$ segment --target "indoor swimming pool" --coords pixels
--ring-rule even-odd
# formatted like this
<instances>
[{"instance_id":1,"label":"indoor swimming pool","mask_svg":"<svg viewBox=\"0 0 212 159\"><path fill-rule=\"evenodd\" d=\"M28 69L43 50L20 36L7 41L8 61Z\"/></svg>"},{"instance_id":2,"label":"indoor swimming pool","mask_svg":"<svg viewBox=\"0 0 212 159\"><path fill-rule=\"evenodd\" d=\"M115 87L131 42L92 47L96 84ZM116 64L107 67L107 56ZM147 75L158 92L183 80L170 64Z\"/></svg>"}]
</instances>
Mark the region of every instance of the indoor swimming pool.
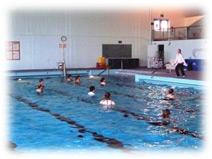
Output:
<instances>
[{"instance_id":1,"label":"indoor swimming pool","mask_svg":"<svg viewBox=\"0 0 212 159\"><path fill-rule=\"evenodd\" d=\"M111 76L105 76L107 83L105 87L99 86L99 78L91 79L87 77L81 77L81 85L77 85L73 83L65 83L61 77L26 77L19 80L14 78L9 80L10 90L8 95L9 99L9 115L10 127L9 140L16 145L16 151L29 150L44 150L48 149L59 150L112 150L116 149L127 150L152 150L156 151L165 150L176 150L180 149L193 150L200 149L203 144L203 140L204 132L202 127L203 111L203 90L198 87L172 85L160 82L159 84L151 83L143 81L135 82L135 76L109 75ZM105 110L99 103L106 91L110 92L116 104L115 108L111 110ZM161 120L161 111L168 108L171 111L170 124L166 125L160 125L154 124ZM162 100L166 89L174 87L177 99L172 101L166 101ZM41 95L37 95L35 91L39 78L43 78L45 82L45 92ZM87 95L89 86L96 86L96 96L90 97Z\"/></svg>"}]
</instances>

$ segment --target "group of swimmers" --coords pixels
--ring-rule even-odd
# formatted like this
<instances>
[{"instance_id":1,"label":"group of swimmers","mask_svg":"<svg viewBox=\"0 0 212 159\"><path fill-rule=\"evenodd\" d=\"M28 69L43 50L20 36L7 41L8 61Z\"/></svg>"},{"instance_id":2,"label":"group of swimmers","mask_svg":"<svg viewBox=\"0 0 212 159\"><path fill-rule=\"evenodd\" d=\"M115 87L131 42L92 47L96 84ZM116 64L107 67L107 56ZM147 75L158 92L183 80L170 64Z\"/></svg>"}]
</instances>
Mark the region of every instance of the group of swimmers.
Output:
<instances>
[{"instance_id":1,"label":"group of swimmers","mask_svg":"<svg viewBox=\"0 0 212 159\"><path fill-rule=\"evenodd\" d=\"M101 106L102 104L104 108L113 108L115 106L115 102L111 99L111 94L108 92L106 92L104 96L100 102ZM42 94L44 91L45 86L44 84L44 80L42 79L40 79L36 89L37 94ZM80 76L76 76L74 80L71 75L68 75L66 79L66 82L73 82L78 85L82 84L81 83ZM90 86L89 89L88 96L95 96L95 86ZM106 84L106 80L103 76L100 80L100 86L105 86Z\"/></svg>"},{"instance_id":2,"label":"group of swimmers","mask_svg":"<svg viewBox=\"0 0 212 159\"><path fill-rule=\"evenodd\" d=\"M115 106L115 102L111 99L111 94L109 92L105 92L105 94L101 101L100 102L101 105L103 105L103 107L109 109L114 107ZM92 97L93 96L95 96L95 86L90 86L89 89L88 95ZM103 77L102 77L99 82L100 86L104 87L105 85L106 87L106 79Z\"/></svg>"},{"instance_id":3,"label":"group of swimmers","mask_svg":"<svg viewBox=\"0 0 212 159\"><path fill-rule=\"evenodd\" d=\"M104 108L109 109L114 108L115 104L116 105L114 101L111 98L111 94L108 92L107 91L104 95L104 96L100 102L100 103L103 107ZM175 89L171 88L166 92L165 98L162 100L172 100L176 99L175 95L174 90ZM36 89L37 94L40 94L44 92L45 85L44 84L44 80L42 79L40 79ZM68 75L66 79L66 82L73 82L78 85L82 84L81 83L80 76L76 76L75 79L70 75ZM166 120L169 119L170 114L171 114L169 109L164 109L166 110L162 110L162 118ZM95 86L90 86L89 89L88 96L95 96ZM103 77L102 77L99 82L100 86L106 86L106 79Z\"/></svg>"}]
</instances>

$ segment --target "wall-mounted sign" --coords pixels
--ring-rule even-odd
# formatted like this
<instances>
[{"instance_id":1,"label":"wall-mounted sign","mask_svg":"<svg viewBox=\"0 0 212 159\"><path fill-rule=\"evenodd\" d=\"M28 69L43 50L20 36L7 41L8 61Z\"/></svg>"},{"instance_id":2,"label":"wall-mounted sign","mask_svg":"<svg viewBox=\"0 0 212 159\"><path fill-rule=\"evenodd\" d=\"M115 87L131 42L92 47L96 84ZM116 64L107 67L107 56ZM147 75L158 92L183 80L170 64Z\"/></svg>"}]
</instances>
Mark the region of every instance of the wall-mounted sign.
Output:
<instances>
[{"instance_id":1,"label":"wall-mounted sign","mask_svg":"<svg viewBox=\"0 0 212 159\"><path fill-rule=\"evenodd\" d=\"M60 43L59 46L59 48L66 48L66 44L64 43Z\"/></svg>"}]
</instances>

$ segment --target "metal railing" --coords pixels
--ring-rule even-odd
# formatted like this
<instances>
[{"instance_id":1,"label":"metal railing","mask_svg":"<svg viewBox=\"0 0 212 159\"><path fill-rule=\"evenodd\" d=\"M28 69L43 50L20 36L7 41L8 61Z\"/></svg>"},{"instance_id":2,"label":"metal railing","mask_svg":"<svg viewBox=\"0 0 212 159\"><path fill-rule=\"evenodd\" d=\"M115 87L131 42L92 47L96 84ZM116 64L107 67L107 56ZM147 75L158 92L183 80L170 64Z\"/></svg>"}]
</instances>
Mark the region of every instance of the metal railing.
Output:
<instances>
[{"instance_id":1,"label":"metal railing","mask_svg":"<svg viewBox=\"0 0 212 159\"><path fill-rule=\"evenodd\" d=\"M170 28L166 31L156 31L152 30L152 39L153 41L170 40L178 40L195 39L200 39L204 38L203 31L203 26L193 26L191 27L180 27Z\"/></svg>"}]
</instances>

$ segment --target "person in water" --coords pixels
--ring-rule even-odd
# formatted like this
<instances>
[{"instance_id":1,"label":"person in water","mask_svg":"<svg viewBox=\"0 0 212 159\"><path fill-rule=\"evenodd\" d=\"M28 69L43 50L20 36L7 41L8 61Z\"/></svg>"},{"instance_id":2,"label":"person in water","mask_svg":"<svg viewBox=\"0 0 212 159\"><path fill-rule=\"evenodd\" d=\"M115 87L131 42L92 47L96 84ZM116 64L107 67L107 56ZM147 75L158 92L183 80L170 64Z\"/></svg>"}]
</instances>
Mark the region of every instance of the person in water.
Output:
<instances>
[{"instance_id":1,"label":"person in water","mask_svg":"<svg viewBox=\"0 0 212 159\"><path fill-rule=\"evenodd\" d=\"M72 82L73 80L71 74L69 74L66 79L67 82Z\"/></svg>"},{"instance_id":2,"label":"person in water","mask_svg":"<svg viewBox=\"0 0 212 159\"><path fill-rule=\"evenodd\" d=\"M115 102L112 100L111 99L111 94L108 92L106 92L103 98L100 102L101 106L102 104L104 108L113 108L115 106Z\"/></svg>"},{"instance_id":3,"label":"person in water","mask_svg":"<svg viewBox=\"0 0 212 159\"><path fill-rule=\"evenodd\" d=\"M170 117L171 113L169 109L164 109L166 110L162 110L162 115L161 115L162 117L162 121L163 125L168 125L170 122Z\"/></svg>"},{"instance_id":4,"label":"person in water","mask_svg":"<svg viewBox=\"0 0 212 159\"><path fill-rule=\"evenodd\" d=\"M170 88L167 92L165 99L166 100L172 100L176 99L174 92L174 89Z\"/></svg>"},{"instance_id":5,"label":"person in water","mask_svg":"<svg viewBox=\"0 0 212 159\"><path fill-rule=\"evenodd\" d=\"M41 79L40 78L39 83L37 86L36 90L37 94L39 94L43 93L45 85L44 86L44 81L45 80Z\"/></svg>"},{"instance_id":6,"label":"person in water","mask_svg":"<svg viewBox=\"0 0 212 159\"><path fill-rule=\"evenodd\" d=\"M100 84L101 86L105 86L106 85L106 81L104 77L103 76L100 80Z\"/></svg>"},{"instance_id":7,"label":"person in water","mask_svg":"<svg viewBox=\"0 0 212 159\"><path fill-rule=\"evenodd\" d=\"M89 89L88 95L91 96L95 96L95 87L94 86L90 86Z\"/></svg>"},{"instance_id":8,"label":"person in water","mask_svg":"<svg viewBox=\"0 0 212 159\"><path fill-rule=\"evenodd\" d=\"M75 80L75 84L80 85L81 82L80 77L81 76L76 76Z\"/></svg>"},{"instance_id":9,"label":"person in water","mask_svg":"<svg viewBox=\"0 0 212 159\"><path fill-rule=\"evenodd\" d=\"M163 111L162 109L161 120L162 121L149 121L150 124L158 126L165 126L169 124L170 124L170 117L171 113L169 109L164 109Z\"/></svg>"}]
</instances>

